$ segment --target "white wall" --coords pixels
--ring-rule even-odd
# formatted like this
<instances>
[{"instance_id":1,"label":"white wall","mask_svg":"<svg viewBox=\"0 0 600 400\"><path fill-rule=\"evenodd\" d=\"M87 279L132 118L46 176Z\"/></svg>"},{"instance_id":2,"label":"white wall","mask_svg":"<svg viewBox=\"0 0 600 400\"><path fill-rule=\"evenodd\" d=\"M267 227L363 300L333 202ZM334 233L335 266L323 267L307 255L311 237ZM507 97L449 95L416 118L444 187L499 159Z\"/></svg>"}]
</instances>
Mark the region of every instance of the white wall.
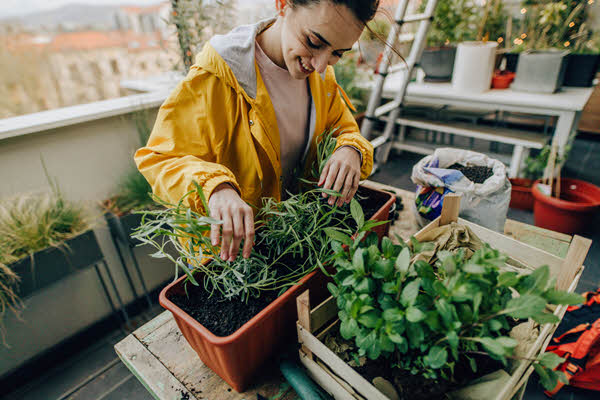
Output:
<instances>
[{"instance_id":1,"label":"white wall","mask_svg":"<svg viewBox=\"0 0 600 400\"><path fill-rule=\"evenodd\" d=\"M138 144L135 126L128 114L133 109L147 108L151 126L156 116L158 100L144 103L144 94L87 105L62 109L11 119L0 120L0 196L10 196L29 191L48 190L48 185L39 157L44 159L50 175L57 180L62 190L69 199L87 201L92 207L116 192L118 180L134 165L132 155ZM31 358L108 315L111 311L93 268L70 276L26 300L23 321L19 321L11 314L4 321L8 333L7 338L10 348L0 346L0 376L16 368ZM94 230L111 271L116 279L119 292L127 303L133 298L104 220L100 218ZM150 258L146 248L135 249L146 281L150 289L169 279L175 271L170 263ZM74 114L78 114L78 123L68 122L63 126L45 130L44 125L60 126L60 116L72 120ZM141 289L133 268L129 267L140 294ZM35 129L22 130L29 120ZM90 112L86 115L82 107ZM48 122L40 124L40 120Z\"/></svg>"}]
</instances>

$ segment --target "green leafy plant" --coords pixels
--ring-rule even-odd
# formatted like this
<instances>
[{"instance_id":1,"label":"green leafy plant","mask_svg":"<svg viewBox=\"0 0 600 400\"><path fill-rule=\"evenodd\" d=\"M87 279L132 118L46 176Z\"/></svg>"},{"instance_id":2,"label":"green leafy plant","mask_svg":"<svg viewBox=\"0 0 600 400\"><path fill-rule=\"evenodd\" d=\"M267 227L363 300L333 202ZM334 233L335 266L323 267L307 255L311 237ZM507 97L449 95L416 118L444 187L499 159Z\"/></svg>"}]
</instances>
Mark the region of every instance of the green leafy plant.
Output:
<instances>
[{"instance_id":1,"label":"green leafy plant","mask_svg":"<svg viewBox=\"0 0 600 400\"><path fill-rule=\"evenodd\" d=\"M157 252L153 256L170 260L187 275L186 281L194 285L203 284L208 292L218 291L226 298L260 296L262 291L282 290L296 283L299 279L318 268L323 269L332 256L331 236L349 243L351 235L354 231L351 221L352 216L359 220L358 231L369 229L385 222L365 221L359 203L353 198L349 207L330 205L322 196L323 192L336 197L341 194L331 190L316 188L309 189L280 202L268 197L257 212L255 245L248 260L238 256L234 262L222 261L218 255L218 248L212 245L208 235L212 224L222 224L204 211L195 211L186 207L186 197L195 193L203 205L202 210L208 210L208 204L201 187L197 185L195 190L188 193L175 205L156 199L165 209L145 211L142 224L135 232L133 237L156 248ZM335 148L334 129L320 135L317 147L317 158L311 170L313 175L317 178ZM169 242L175 249L176 257L164 249ZM202 281L198 282L194 275L198 272L202 272ZM313 182L302 180L310 187L315 187ZM207 257L213 260L209 263L204 263Z\"/></svg>"},{"instance_id":2,"label":"green leafy plant","mask_svg":"<svg viewBox=\"0 0 600 400\"><path fill-rule=\"evenodd\" d=\"M333 241L332 247L337 255L334 262L337 272L328 287L339 307L340 331L343 338L355 340L359 355L373 360L383 357L388 359L391 367L403 369L430 379L453 380L455 369L460 361L469 363L474 371L477 367L472 358L475 354L485 355L506 364L518 343L508 335L512 322L530 318L541 324L558 322L558 317L546 310L547 304L579 304L582 300L582 296L553 289L555 284L546 265L529 274L501 270L507 260L505 256L486 245L467 259L462 248L455 252L439 251L434 265L414 258L425 245L413 239L412 252L410 246L394 244L385 237L379 246L372 236L363 241L353 240L346 251L342 246L343 241ZM542 382L546 388L553 386L559 375L551 369L562 359L549 355L544 355L534 361L536 370L541 370Z\"/></svg>"},{"instance_id":3,"label":"green leafy plant","mask_svg":"<svg viewBox=\"0 0 600 400\"><path fill-rule=\"evenodd\" d=\"M545 145L539 152L536 156L530 156L525 159L525 167L523 170L523 176L526 178L535 180L540 179L543 175L546 168L551 151L551 145ZM563 163L567 158L570 151L571 145L568 145L565 149L563 157L557 157L556 164L559 165Z\"/></svg>"},{"instance_id":4,"label":"green leafy plant","mask_svg":"<svg viewBox=\"0 0 600 400\"><path fill-rule=\"evenodd\" d=\"M461 42L467 40L474 40L477 25L476 16L476 7L473 1L469 0L439 0L434 13L434 17L427 36L427 47L440 47ZM420 8L420 12L424 11L425 3Z\"/></svg>"},{"instance_id":5,"label":"green leafy plant","mask_svg":"<svg viewBox=\"0 0 600 400\"><path fill-rule=\"evenodd\" d=\"M56 247L68 240L90 229L94 216L84 205L67 200L59 189L56 183L51 182L52 191L45 193L37 193L25 194L0 200L0 235L2 239L0 243L0 322L7 311L12 311L17 317L21 306L20 300L15 293L15 288L20 278L10 269L10 264L24 257L32 256L36 252L51 247ZM4 329L0 324L0 332L4 340Z\"/></svg>"}]
</instances>

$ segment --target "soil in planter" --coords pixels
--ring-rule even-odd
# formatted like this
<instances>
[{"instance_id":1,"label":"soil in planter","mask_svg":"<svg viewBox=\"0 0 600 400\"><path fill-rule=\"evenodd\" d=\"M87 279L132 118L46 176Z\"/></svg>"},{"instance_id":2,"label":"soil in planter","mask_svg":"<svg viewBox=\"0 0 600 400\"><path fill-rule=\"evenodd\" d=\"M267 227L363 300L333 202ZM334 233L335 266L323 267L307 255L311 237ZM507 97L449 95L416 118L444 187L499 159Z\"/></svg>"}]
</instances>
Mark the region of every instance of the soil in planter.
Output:
<instances>
[{"instance_id":1,"label":"soil in planter","mask_svg":"<svg viewBox=\"0 0 600 400\"><path fill-rule=\"evenodd\" d=\"M278 297L279 291L265 292L258 298L252 297L245 301L238 299L229 300L223 297L220 293L216 292L211 295L201 286L195 286L188 282L187 287L188 296L184 293L173 293L168 296L169 300L179 307L215 335L222 337L230 335L274 301ZM359 188L357 193L363 197L359 202L363 208L366 220L372 217L376 211L380 209L385 202L385 198L377 197L373 199L366 198L367 194ZM282 260L281 265L294 265L297 263L292 259Z\"/></svg>"},{"instance_id":2,"label":"soil in planter","mask_svg":"<svg viewBox=\"0 0 600 400\"><path fill-rule=\"evenodd\" d=\"M480 184L484 182L493 175L493 169L488 167L478 166L465 166L458 163L455 163L445 169L452 169L460 171L465 177L476 184Z\"/></svg>"}]
</instances>

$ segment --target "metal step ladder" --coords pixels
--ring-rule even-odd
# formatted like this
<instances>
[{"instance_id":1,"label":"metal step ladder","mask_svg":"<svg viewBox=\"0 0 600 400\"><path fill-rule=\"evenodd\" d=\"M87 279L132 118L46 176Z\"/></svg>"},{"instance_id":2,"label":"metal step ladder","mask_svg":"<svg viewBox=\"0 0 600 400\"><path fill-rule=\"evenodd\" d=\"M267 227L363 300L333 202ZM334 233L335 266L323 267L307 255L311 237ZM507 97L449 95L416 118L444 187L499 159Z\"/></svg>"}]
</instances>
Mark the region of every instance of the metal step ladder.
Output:
<instances>
[{"instance_id":1,"label":"metal step ladder","mask_svg":"<svg viewBox=\"0 0 600 400\"><path fill-rule=\"evenodd\" d=\"M418 22L419 26L412 42L408 58L405 63L392 67L390 61L394 53L390 46L386 46L383 56L379 65L375 70L376 78L375 84L371 92L365 117L361 126L361 135L370 140L375 150L375 156L373 172L377 170L379 164L385 163L388 158L392 143L394 130L403 102L404 96L415 66L419 62L425 45L427 33L439 0L427 0L424 12L418 14L406 15L407 10L410 0L400 0L394 16L395 23L393 24L387 39L387 43L394 44L400 35L404 24ZM402 73L402 79L400 87L392 101L380 106L384 83L387 75L396 72ZM378 121L387 121L382 135L372 138L373 125Z\"/></svg>"}]
</instances>

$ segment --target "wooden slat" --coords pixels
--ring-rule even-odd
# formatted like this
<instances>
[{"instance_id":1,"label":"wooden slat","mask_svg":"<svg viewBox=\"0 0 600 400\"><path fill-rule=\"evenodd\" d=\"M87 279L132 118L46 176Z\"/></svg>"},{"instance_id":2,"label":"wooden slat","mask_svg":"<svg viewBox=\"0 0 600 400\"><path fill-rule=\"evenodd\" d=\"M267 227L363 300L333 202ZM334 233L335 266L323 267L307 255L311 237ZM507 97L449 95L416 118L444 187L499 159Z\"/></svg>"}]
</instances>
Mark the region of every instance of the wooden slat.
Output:
<instances>
[{"instance_id":1,"label":"wooden slat","mask_svg":"<svg viewBox=\"0 0 600 400\"><path fill-rule=\"evenodd\" d=\"M504 228L504 234L514 239L545 251L563 259L566 257L572 237L569 235L526 224L513 220L507 219Z\"/></svg>"},{"instance_id":2,"label":"wooden slat","mask_svg":"<svg viewBox=\"0 0 600 400\"><path fill-rule=\"evenodd\" d=\"M546 144L547 140L546 135L526 131L507 128L487 126L483 125L460 122L447 121L439 122L425 118L409 117L401 117L396 120L398 124L427 130L431 130L480 139L484 140L524 146L523 147L540 149Z\"/></svg>"},{"instance_id":3,"label":"wooden slat","mask_svg":"<svg viewBox=\"0 0 600 400\"><path fill-rule=\"evenodd\" d=\"M443 199L442 209L440 217L439 225L442 226L458 221L458 219L460 208L460 202L461 196L456 194L447 194Z\"/></svg>"},{"instance_id":4,"label":"wooden slat","mask_svg":"<svg viewBox=\"0 0 600 400\"><path fill-rule=\"evenodd\" d=\"M300 360L307 370L311 378L330 394L337 400L356 400L361 398L350 393L345 386L337 380L326 370L301 351L300 352Z\"/></svg>"},{"instance_id":5,"label":"wooden slat","mask_svg":"<svg viewBox=\"0 0 600 400\"><path fill-rule=\"evenodd\" d=\"M312 332L310 304L309 294L309 290L306 290L296 298L297 311L299 324L305 329L310 332ZM310 358L312 358L312 354L309 348L303 345L302 344L301 350Z\"/></svg>"},{"instance_id":6,"label":"wooden slat","mask_svg":"<svg viewBox=\"0 0 600 400\"><path fill-rule=\"evenodd\" d=\"M361 394L369 400L389 400L364 378L343 361L334 353L309 332L298 325L298 334L299 342L309 348L313 353L333 370L336 374L342 378L357 390Z\"/></svg>"},{"instance_id":7,"label":"wooden slat","mask_svg":"<svg viewBox=\"0 0 600 400\"><path fill-rule=\"evenodd\" d=\"M481 240L490 244L496 249L508 254L512 258L536 268L545 265L549 266L553 276L558 276L563 264L563 259L560 258L544 251L520 242L507 236L498 233L470 222L459 217L459 223L468 226Z\"/></svg>"},{"instance_id":8,"label":"wooden slat","mask_svg":"<svg viewBox=\"0 0 600 400\"><path fill-rule=\"evenodd\" d=\"M115 351L124 363L152 395L155 399L178 399L187 394L191 400L197 398L150 352L143 345L135 336L129 335L115 346Z\"/></svg>"},{"instance_id":9,"label":"wooden slat","mask_svg":"<svg viewBox=\"0 0 600 400\"><path fill-rule=\"evenodd\" d=\"M313 333L320 329L324 325L331 320L337 316L338 310L336 300L331 296L324 301L314 309L310 311L310 332ZM303 324L302 324L305 328L307 327Z\"/></svg>"},{"instance_id":10,"label":"wooden slat","mask_svg":"<svg viewBox=\"0 0 600 400\"><path fill-rule=\"evenodd\" d=\"M133 335L137 337L139 340L143 340L146 336L156 330L156 329L172 320L172 316L170 311L165 311L160 314L133 332Z\"/></svg>"},{"instance_id":11,"label":"wooden slat","mask_svg":"<svg viewBox=\"0 0 600 400\"><path fill-rule=\"evenodd\" d=\"M414 235L416 239L420 241L424 235L433 229L438 228L440 225L440 218L438 217L431 222Z\"/></svg>"},{"instance_id":12,"label":"wooden slat","mask_svg":"<svg viewBox=\"0 0 600 400\"><path fill-rule=\"evenodd\" d=\"M571 283L575 275L583 265L588 252L591 246L592 241L577 235L575 235L570 246L562 268L558 276L557 288L560 290L566 289Z\"/></svg>"}]
</instances>

